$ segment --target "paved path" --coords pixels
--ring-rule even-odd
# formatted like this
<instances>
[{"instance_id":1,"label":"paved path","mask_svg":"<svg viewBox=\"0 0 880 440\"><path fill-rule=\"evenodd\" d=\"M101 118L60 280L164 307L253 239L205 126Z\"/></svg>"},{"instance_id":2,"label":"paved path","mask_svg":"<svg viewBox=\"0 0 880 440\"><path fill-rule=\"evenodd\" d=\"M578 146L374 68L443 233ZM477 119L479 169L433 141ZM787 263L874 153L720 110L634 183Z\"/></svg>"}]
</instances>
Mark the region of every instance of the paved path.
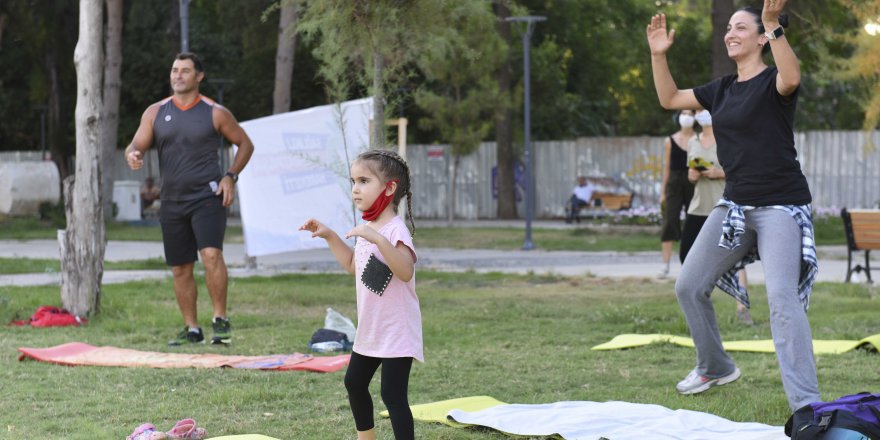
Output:
<instances>
[{"instance_id":1,"label":"paved path","mask_svg":"<svg viewBox=\"0 0 880 440\"><path fill-rule=\"evenodd\" d=\"M655 278L661 266L660 252L599 252L524 250L503 251L485 250L463 250L420 248L417 268L452 272L461 271L550 274L622 278L626 277ZM288 273L342 272L328 248L287 253L257 258L257 268L246 268L243 244L225 244L224 252L232 277L265 276ZM0 258L58 259L60 254L55 240L0 240ZM156 242L137 242L109 241L104 255L107 261L125 261L164 258L163 244ZM820 267L818 281L843 282L846 271L845 246L819 247ZM0 275L0 286L17 285L22 286L60 284L60 273L38 273L32 274ZM160 279L170 276L169 270L135 271L110 270L105 272L103 281L108 284L141 279ZM763 284L763 271L760 263L750 265L747 270L750 283ZM675 260L668 276L673 279L681 267Z\"/></svg>"}]
</instances>

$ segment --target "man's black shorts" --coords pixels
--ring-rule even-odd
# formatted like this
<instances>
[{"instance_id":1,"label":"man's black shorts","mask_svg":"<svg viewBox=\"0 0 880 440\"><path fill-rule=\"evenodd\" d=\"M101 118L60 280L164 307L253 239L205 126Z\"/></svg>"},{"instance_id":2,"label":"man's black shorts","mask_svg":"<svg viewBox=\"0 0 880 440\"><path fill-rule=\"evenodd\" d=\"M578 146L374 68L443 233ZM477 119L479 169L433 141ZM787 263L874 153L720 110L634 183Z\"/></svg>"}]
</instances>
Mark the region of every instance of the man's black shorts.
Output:
<instances>
[{"instance_id":1,"label":"man's black shorts","mask_svg":"<svg viewBox=\"0 0 880 440\"><path fill-rule=\"evenodd\" d=\"M169 201L163 200L160 209L160 218L166 262L170 267L194 262L198 260L198 251L207 247L222 249L227 219L226 209L222 205L222 196L214 196L207 198L190 201Z\"/></svg>"}]
</instances>

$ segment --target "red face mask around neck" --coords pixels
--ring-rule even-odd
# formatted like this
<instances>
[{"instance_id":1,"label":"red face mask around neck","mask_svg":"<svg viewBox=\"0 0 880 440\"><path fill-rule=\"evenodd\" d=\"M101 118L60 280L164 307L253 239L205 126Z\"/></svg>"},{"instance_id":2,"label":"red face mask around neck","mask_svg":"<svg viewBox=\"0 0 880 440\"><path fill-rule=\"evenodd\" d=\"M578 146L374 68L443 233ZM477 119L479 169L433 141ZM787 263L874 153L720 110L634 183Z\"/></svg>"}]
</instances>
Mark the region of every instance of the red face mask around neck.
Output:
<instances>
[{"instance_id":1,"label":"red face mask around neck","mask_svg":"<svg viewBox=\"0 0 880 440\"><path fill-rule=\"evenodd\" d=\"M390 195L386 195L387 190L389 190L392 183L397 183L399 180L392 180L386 183L385 188L369 209L363 212L362 218L367 221L372 221L379 217L379 216L391 202L394 197L394 192Z\"/></svg>"}]
</instances>

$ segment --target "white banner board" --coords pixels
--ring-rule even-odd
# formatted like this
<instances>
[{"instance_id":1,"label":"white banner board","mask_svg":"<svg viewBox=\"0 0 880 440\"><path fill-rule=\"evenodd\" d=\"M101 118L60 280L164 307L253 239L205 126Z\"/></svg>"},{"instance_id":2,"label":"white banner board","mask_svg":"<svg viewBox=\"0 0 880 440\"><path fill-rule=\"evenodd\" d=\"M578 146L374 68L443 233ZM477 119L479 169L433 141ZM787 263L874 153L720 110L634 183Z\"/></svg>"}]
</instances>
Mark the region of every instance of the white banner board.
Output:
<instances>
[{"instance_id":1,"label":"white banner board","mask_svg":"<svg viewBox=\"0 0 880 440\"><path fill-rule=\"evenodd\" d=\"M254 154L241 174L237 185L246 252L250 256L261 256L300 250L326 247L325 239L311 238L311 233L297 230L309 218L315 218L334 230L342 237L355 225L356 212L351 201L349 162L369 147L369 123L372 106L372 97L334 105L321 106L252 120L240 123L255 145Z\"/></svg>"}]
</instances>

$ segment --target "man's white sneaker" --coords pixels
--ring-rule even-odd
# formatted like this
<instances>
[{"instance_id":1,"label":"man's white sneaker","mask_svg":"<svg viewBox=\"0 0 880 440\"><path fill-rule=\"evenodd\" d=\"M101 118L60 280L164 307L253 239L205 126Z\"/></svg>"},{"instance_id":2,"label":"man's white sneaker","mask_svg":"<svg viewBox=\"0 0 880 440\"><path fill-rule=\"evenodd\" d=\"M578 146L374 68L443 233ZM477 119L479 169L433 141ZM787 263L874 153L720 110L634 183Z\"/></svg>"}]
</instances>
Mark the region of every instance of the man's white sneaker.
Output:
<instances>
[{"instance_id":1,"label":"man's white sneaker","mask_svg":"<svg viewBox=\"0 0 880 440\"><path fill-rule=\"evenodd\" d=\"M696 368L689 373L687 377L676 385L676 388L679 393L687 395L692 394L697 394L705 391L712 387L724 385L734 381L740 378L741 374L739 369L735 368L733 372L725 376L717 378L708 378L697 373Z\"/></svg>"}]
</instances>

